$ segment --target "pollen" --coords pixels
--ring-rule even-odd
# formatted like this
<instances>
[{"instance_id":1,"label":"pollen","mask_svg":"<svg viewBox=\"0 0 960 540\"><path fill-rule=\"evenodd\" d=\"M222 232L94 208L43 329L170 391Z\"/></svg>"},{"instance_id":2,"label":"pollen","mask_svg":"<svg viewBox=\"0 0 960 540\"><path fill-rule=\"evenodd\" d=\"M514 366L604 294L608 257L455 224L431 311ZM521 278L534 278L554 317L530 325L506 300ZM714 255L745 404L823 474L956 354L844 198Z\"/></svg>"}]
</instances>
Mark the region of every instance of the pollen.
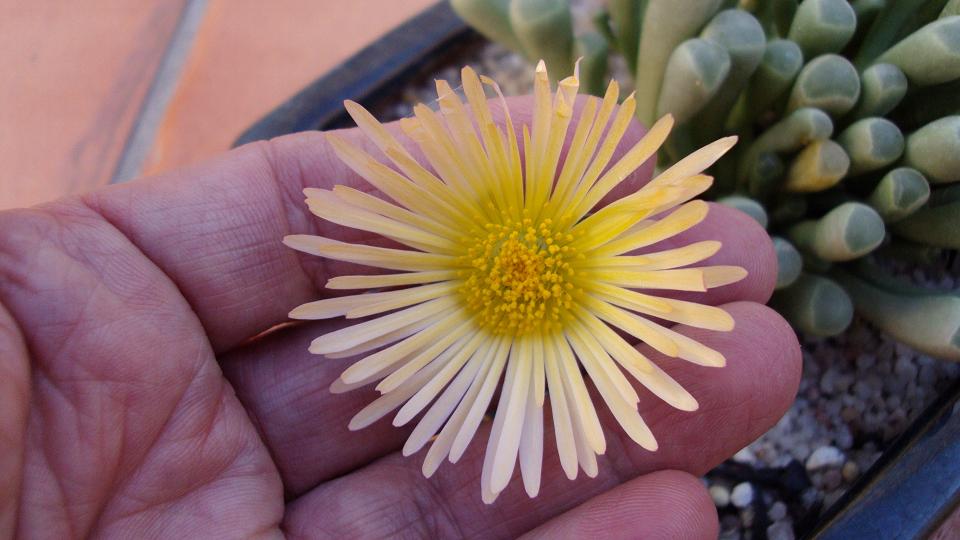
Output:
<instances>
[{"instance_id":1,"label":"pollen","mask_svg":"<svg viewBox=\"0 0 960 540\"><path fill-rule=\"evenodd\" d=\"M569 313L576 291L573 281L574 271L569 261L572 255L566 235L555 231L551 219L535 225L532 219L526 218L519 222L491 223L485 226L486 234L478 237L462 258L464 280L460 288L461 297L479 325L496 334L520 336L536 332L548 333L561 328Z\"/></svg>"}]
</instances>

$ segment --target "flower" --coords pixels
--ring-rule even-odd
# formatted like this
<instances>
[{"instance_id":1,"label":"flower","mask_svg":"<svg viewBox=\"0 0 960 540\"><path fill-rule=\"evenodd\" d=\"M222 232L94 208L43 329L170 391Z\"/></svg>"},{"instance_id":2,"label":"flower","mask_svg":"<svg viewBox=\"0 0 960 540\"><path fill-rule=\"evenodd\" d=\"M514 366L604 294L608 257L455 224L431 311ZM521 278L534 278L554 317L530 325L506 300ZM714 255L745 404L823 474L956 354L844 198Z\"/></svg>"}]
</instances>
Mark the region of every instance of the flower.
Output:
<instances>
[{"instance_id":1,"label":"flower","mask_svg":"<svg viewBox=\"0 0 960 540\"><path fill-rule=\"evenodd\" d=\"M689 412L699 407L695 398L613 329L629 334L663 354L705 366L724 366L723 355L661 324L657 319L720 331L731 331L735 321L721 308L649 294L651 290L702 291L741 280L747 271L733 266L690 267L719 251L718 241L703 241L663 251L636 253L699 223L709 211L706 202L691 199L706 190L713 180L701 173L734 145L735 137L719 140L693 153L632 194L598 209L598 204L632 172L654 155L672 128L672 117L664 117L614 165L609 161L635 111L632 94L617 109L618 85L611 81L604 99L586 98L565 159L559 160L578 87L577 73L561 81L553 96L543 62L536 68L533 125L522 127L522 154L506 102L496 83L464 67L461 78L469 109L446 82L438 81L439 113L418 104L414 117L400 121L401 130L418 145L430 167L420 164L391 133L355 102L344 103L357 125L393 164L392 168L334 134L326 135L339 158L393 202L347 186L303 190L313 214L340 225L378 234L408 249L346 243L318 236L290 235L283 242L304 253L399 272L333 277L327 288L379 290L307 303L291 311L292 319L371 318L314 339L309 352L333 358L359 357L330 388L337 393L374 383L382 395L353 417L349 429L360 429L400 408L392 423L400 427L424 412L402 450L408 456L429 444L422 471L429 478L445 458L456 463L474 436L502 378L503 383L484 458L480 488L484 502L491 503L508 484L518 458L525 489L532 498L539 490L543 450L543 407L548 393L560 461L568 478L576 478L580 466L589 477L598 474L596 456L605 452L605 438L581 366L624 431L642 447L654 452L658 443L638 412L639 396L624 372L672 406ZM483 87L492 87L503 107L505 130L495 124Z\"/></svg>"}]
</instances>

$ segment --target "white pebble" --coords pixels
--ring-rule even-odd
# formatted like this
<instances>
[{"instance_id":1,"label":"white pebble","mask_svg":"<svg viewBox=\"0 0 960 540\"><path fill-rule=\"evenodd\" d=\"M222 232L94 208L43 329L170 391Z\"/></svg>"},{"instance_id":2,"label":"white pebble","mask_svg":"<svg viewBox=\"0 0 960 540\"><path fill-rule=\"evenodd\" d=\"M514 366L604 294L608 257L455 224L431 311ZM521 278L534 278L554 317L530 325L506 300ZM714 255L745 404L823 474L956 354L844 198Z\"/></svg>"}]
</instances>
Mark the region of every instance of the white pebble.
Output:
<instances>
[{"instance_id":1,"label":"white pebble","mask_svg":"<svg viewBox=\"0 0 960 540\"><path fill-rule=\"evenodd\" d=\"M752 464L756 462L756 457L752 451L749 447L745 447L737 452L732 458L735 462L748 464Z\"/></svg>"},{"instance_id":2,"label":"white pebble","mask_svg":"<svg viewBox=\"0 0 960 540\"><path fill-rule=\"evenodd\" d=\"M720 485L714 485L709 488L709 493L717 508L724 508L730 503L731 495L729 490L727 487Z\"/></svg>"},{"instance_id":3,"label":"white pebble","mask_svg":"<svg viewBox=\"0 0 960 540\"><path fill-rule=\"evenodd\" d=\"M787 508L785 504L780 501L776 501L770 508L768 512L768 517L773 521L779 521L785 518L787 514Z\"/></svg>"},{"instance_id":4,"label":"white pebble","mask_svg":"<svg viewBox=\"0 0 960 540\"><path fill-rule=\"evenodd\" d=\"M730 501L736 508L744 508L750 505L753 500L754 494L753 487L748 483L744 482L735 486L730 496Z\"/></svg>"},{"instance_id":5,"label":"white pebble","mask_svg":"<svg viewBox=\"0 0 960 540\"><path fill-rule=\"evenodd\" d=\"M839 467L844 463L845 459L841 450L833 446L821 446L814 451L809 457L806 462L806 470L813 471L828 467Z\"/></svg>"},{"instance_id":6,"label":"white pebble","mask_svg":"<svg viewBox=\"0 0 960 540\"><path fill-rule=\"evenodd\" d=\"M791 522L784 521L780 521L770 525L767 529L767 536L769 540L794 540L795 536Z\"/></svg>"}]
</instances>

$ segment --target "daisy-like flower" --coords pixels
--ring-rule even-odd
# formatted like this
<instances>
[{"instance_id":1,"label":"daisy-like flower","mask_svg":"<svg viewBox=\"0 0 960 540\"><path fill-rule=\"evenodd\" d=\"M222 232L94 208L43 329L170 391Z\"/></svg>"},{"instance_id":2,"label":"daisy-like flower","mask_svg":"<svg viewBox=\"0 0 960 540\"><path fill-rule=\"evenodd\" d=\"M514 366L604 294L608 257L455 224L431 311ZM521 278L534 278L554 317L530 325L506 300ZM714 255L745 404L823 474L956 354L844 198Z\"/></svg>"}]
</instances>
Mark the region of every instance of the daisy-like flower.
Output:
<instances>
[{"instance_id":1,"label":"daisy-like flower","mask_svg":"<svg viewBox=\"0 0 960 540\"><path fill-rule=\"evenodd\" d=\"M400 427L421 415L402 451L409 456L429 444L422 472L431 477L444 459L458 462L477 431L502 380L482 469L482 500L490 504L508 484L518 460L524 485L531 498L539 491L543 451L543 408L548 395L559 458L566 475L573 480L581 469L592 478L598 471L596 456L605 452L605 437L587 387L587 377L626 433L644 449L657 450L657 441L637 410L639 399L631 378L671 405L687 412L698 408L695 398L615 330L634 337L663 354L705 366L724 366L723 355L665 326L663 321L720 331L731 331L735 321L721 308L654 295L655 290L702 291L741 280L747 271L733 266L692 266L720 250L718 241L704 241L655 253L643 249L699 224L709 211L706 202L691 199L706 190L713 180L701 173L734 145L733 137L714 142L675 164L636 192L600 208L599 203L629 175L655 154L672 128L672 117L663 118L614 165L609 162L634 114L635 100L628 96L617 109L618 85L612 81L603 99L587 98L575 126L571 126L578 81L576 71L552 93L543 62L536 68L533 125L522 127L522 150L502 93L494 82L464 67L461 78L469 109L446 82L437 81L439 112L418 104L414 117L402 120L399 127L421 150L428 164L419 163L392 134L356 103L344 104L359 127L390 161L391 167L333 134L327 136L340 159L393 202L346 186L304 190L312 213L339 225L378 234L409 249L352 244L318 236L292 235L283 240L288 246L309 254L398 272L331 278L327 288L367 290L358 294L324 299L299 306L289 314L294 319L369 318L313 340L309 352L333 358L359 357L330 388L337 393L374 383L381 396L355 415L348 427L359 430L398 409L392 423ZM491 87L503 106L504 130L494 122L483 86ZM569 128L574 130L566 157L559 159Z\"/></svg>"}]
</instances>

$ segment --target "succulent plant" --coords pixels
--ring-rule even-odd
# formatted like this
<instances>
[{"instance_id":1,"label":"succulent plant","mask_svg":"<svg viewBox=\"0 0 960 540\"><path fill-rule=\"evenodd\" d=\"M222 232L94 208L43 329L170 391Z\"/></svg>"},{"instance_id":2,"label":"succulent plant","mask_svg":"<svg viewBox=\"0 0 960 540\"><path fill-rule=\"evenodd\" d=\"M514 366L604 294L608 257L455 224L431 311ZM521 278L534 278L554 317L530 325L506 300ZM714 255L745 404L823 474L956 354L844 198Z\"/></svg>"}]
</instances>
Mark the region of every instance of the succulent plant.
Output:
<instances>
[{"instance_id":1,"label":"succulent plant","mask_svg":"<svg viewBox=\"0 0 960 540\"><path fill-rule=\"evenodd\" d=\"M636 85L636 116L647 125L670 112L678 123L659 158L664 168L701 142L732 133L741 137L739 148L712 167L717 202L742 210L770 231L780 266L773 304L800 330L816 335L834 335L848 327L854 306L866 318L901 341L931 355L960 361L960 295L908 287L887 275L878 261L896 259L927 265L944 249L960 249L960 0L610 0L604 12L596 14L597 33L573 36L566 2L531 0L451 0L458 12L482 33L534 59L543 56L551 69L568 70L578 56L586 87L601 89L607 50L621 54ZM521 24L520 12L536 13L535 21ZM550 23L554 34L542 31Z\"/></svg>"}]
</instances>

